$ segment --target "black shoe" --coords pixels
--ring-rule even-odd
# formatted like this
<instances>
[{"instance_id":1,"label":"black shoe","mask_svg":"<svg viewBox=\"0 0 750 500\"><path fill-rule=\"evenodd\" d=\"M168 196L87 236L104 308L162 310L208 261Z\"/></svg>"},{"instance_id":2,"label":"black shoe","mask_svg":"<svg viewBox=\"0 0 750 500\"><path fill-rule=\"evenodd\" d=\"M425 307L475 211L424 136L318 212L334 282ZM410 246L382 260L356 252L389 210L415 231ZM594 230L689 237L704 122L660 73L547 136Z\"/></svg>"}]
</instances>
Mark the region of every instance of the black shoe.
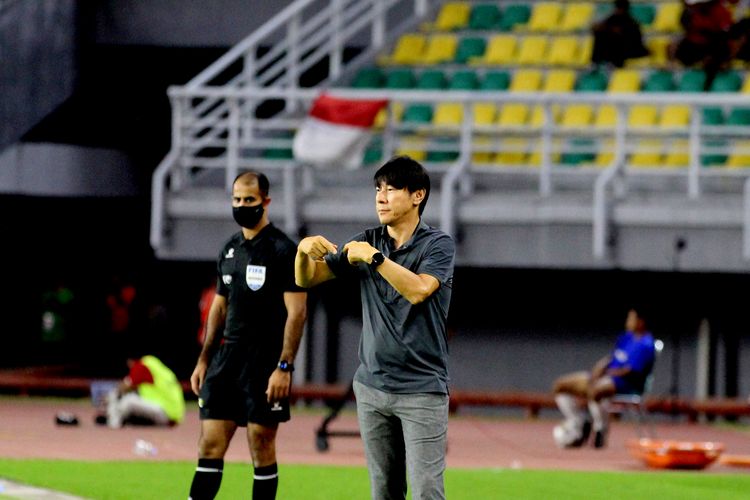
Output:
<instances>
[{"instance_id":1,"label":"black shoe","mask_svg":"<svg viewBox=\"0 0 750 500\"><path fill-rule=\"evenodd\" d=\"M581 430L581 436L570 444L570 447L580 447L588 441L591 432L592 426L590 421L586 420L583 424Z\"/></svg>"},{"instance_id":2,"label":"black shoe","mask_svg":"<svg viewBox=\"0 0 750 500\"><path fill-rule=\"evenodd\" d=\"M105 415L97 415L94 420L95 424L100 425L106 425L107 423L107 416Z\"/></svg>"},{"instance_id":3,"label":"black shoe","mask_svg":"<svg viewBox=\"0 0 750 500\"><path fill-rule=\"evenodd\" d=\"M608 434L608 429L604 428L606 429L599 430L595 432L594 441L594 447L598 449L606 447Z\"/></svg>"}]
</instances>

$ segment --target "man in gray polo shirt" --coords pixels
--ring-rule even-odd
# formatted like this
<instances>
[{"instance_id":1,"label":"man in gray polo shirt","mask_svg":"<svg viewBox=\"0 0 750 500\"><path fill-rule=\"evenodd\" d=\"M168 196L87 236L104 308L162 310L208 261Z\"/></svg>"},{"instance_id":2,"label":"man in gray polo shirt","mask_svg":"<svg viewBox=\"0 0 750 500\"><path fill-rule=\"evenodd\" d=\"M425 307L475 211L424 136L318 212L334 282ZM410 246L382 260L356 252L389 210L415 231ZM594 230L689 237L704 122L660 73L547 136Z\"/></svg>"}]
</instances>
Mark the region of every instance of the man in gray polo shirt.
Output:
<instances>
[{"instance_id":1,"label":"man in gray polo shirt","mask_svg":"<svg viewBox=\"0 0 750 500\"><path fill-rule=\"evenodd\" d=\"M409 157L401 156L389 161L374 174L376 211L381 225L358 234L340 248L322 236L311 236L300 240L295 261L295 278L298 285L308 288L337 277L352 276L359 280L361 290L363 326L359 349L360 364L354 376L354 386L360 430L365 448L373 499L404 499L407 491L407 471L413 499L445 499L443 479L447 438L448 410L448 372L447 317L451 296L456 245L450 236L428 225L421 219L430 191L430 178L423 166Z\"/></svg>"}]
</instances>

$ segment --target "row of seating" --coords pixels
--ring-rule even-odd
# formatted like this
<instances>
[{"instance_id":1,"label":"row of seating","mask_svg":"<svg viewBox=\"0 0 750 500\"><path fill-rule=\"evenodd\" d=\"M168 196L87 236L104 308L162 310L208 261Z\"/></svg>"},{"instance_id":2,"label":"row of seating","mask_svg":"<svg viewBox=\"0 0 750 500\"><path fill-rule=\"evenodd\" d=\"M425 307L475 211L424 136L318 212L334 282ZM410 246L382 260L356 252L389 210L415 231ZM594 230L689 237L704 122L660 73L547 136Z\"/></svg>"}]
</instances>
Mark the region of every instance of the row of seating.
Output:
<instances>
[{"instance_id":1,"label":"row of seating","mask_svg":"<svg viewBox=\"0 0 750 500\"><path fill-rule=\"evenodd\" d=\"M546 92L595 91L624 92L697 92L705 90L706 74L702 69L690 69L679 72L664 70L645 70L622 68L609 72L604 70L582 71L555 68L545 69L490 70L484 71L463 69L450 72L437 69L426 69L419 71L407 68L399 68L386 71L377 67L364 67L356 74L351 84L352 88L370 89L409 90L413 89L424 90L494 91L527 92L541 91ZM735 92L750 93L750 73L728 70L718 74L711 84L710 90L714 92Z\"/></svg>"},{"instance_id":2,"label":"row of seating","mask_svg":"<svg viewBox=\"0 0 750 500\"><path fill-rule=\"evenodd\" d=\"M477 3L457 1L442 4L434 22L422 24L422 30L447 31L476 30L546 32L566 33L589 30L592 23L608 15L613 8L612 2L580 1L560 2L492 3ZM679 20L683 7L681 1L670 1L635 3L631 4L631 14L641 25L645 32L677 33L682 30Z\"/></svg>"},{"instance_id":3,"label":"row of seating","mask_svg":"<svg viewBox=\"0 0 750 500\"><path fill-rule=\"evenodd\" d=\"M407 33L398 39L391 54L382 55L377 58L378 64L382 66L406 65L410 66L433 65L507 66L531 66L529 65L584 67L590 66L594 38L590 35L560 35L556 36L538 35L498 34L483 37L471 36L463 37L453 34L444 33L429 35ZM668 47L673 41L673 37L660 35L646 38L644 42L651 52L648 56L627 61L627 66L654 67L665 67L668 62Z\"/></svg>"}]
</instances>

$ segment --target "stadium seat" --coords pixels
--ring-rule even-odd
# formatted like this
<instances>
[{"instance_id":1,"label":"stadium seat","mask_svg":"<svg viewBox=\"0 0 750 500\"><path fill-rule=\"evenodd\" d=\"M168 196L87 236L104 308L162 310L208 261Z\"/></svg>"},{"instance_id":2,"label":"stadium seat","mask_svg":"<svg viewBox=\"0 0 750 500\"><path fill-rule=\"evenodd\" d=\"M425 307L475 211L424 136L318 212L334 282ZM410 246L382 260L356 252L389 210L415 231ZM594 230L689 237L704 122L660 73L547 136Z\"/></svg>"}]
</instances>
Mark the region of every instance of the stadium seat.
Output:
<instances>
[{"instance_id":1,"label":"stadium seat","mask_svg":"<svg viewBox=\"0 0 750 500\"><path fill-rule=\"evenodd\" d=\"M605 104L599 106L596 110L593 125L597 128L613 128L617 121L617 111L614 105Z\"/></svg>"},{"instance_id":2,"label":"stadium seat","mask_svg":"<svg viewBox=\"0 0 750 500\"><path fill-rule=\"evenodd\" d=\"M350 85L354 88L374 89L381 88L385 83L385 76L379 68L371 67L360 68Z\"/></svg>"},{"instance_id":3,"label":"stadium seat","mask_svg":"<svg viewBox=\"0 0 750 500\"><path fill-rule=\"evenodd\" d=\"M750 77L746 72L746 75L744 79L742 87L741 86L740 92L745 93L750 93Z\"/></svg>"},{"instance_id":4,"label":"stadium seat","mask_svg":"<svg viewBox=\"0 0 750 500\"><path fill-rule=\"evenodd\" d=\"M655 105L645 104L635 104L630 107L628 115L628 124L632 127L652 127L657 124L658 110Z\"/></svg>"},{"instance_id":5,"label":"stadium seat","mask_svg":"<svg viewBox=\"0 0 750 500\"><path fill-rule=\"evenodd\" d=\"M541 70L533 69L519 69L514 72L508 90L512 92L531 92L540 90L543 77Z\"/></svg>"},{"instance_id":6,"label":"stadium seat","mask_svg":"<svg viewBox=\"0 0 750 500\"><path fill-rule=\"evenodd\" d=\"M501 12L499 8L496 4L479 4L472 7L468 24L468 29L475 30L500 30Z\"/></svg>"},{"instance_id":7,"label":"stadium seat","mask_svg":"<svg viewBox=\"0 0 750 500\"><path fill-rule=\"evenodd\" d=\"M652 71L645 79L641 90L645 92L667 92L675 90L675 83L671 71L661 70L656 71Z\"/></svg>"},{"instance_id":8,"label":"stadium seat","mask_svg":"<svg viewBox=\"0 0 750 500\"><path fill-rule=\"evenodd\" d=\"M654 21L656 10L654 5L650 3L632 3L630 9L631 16L640 24L642 28L648 28Z\"/></svg>"},{"instance_id":9,"label":"stadium seat","mask_svg":"<svg viewBox=\"0 0 750 500\"><path fill-rule=\"evenodd\" d=\"M463 106L461 103L447 102L441 102L436 105L432 121L433 125L444 127L459 127L463 118Z\"/></svg>"},{"instance_id":10,"label":"stadium seat","mask_svg":"<svg viewBox=\"0 0 750 500\"><path fill-rule=\"evenodd\" d=\"M579 40L577 36L568 36L563 35L559 36L555 36L550 43L545 63L552 66L575 66L578 59L578 48Z\"/></svg>"},{"instance_id":11,"label":"stadium seat","mask_svg":"<svg viewBox=\"0 0 750 500\"><path fill-rule=\"evenodd\" d=\"M562 112L560 123L561 127L587 127L593 124L594 108L589 104L571 104L566 106Z\"/></svg>"},{"instance_id":12,"label":"stadium seat","mask_svg":"<svg viewBox=\"0 0 750 500\"><path fill-rule=\"evenodd\" d=\"M552 69L547 72L542 89L542 91L549 92L570 92L574 89L576 77L576 72L571 69Z\"/></svg>"},{"instance_id":13,"label":"stadium seat","mask_svg":"<svg viewBox=\"0 0 750 500\"><path fill-rule=\"evenodd\" d=\"M515 127L525 125L528 123L530 115L530 109L527 104L519 103L509 103L502 105L497 116L496 124L501 127Z\"/></svg>"},{"instance_id":14,"label":"stadium seat","mask_svg":"<svg viewBox=\"0 0 750 500\"><path fill-rule=\"evenodd\" d=\"M545 62L546 58L548 39L546 35L530 35L524 37L519 44L518 53L515 62L520 65L541 65Z\"/></svg>"},{"instance_id":15,"label":"stadium seat","mask_svg":"<svg viewBox=\"0 0 750 500\"><path fill-rule=\"evenodd\" d=\"M515 30L517 26L525 25L529 21L531 13L531 8L529 4L525 3L509 4L503 8L499 25L500 31L510 31Z\"/></svg>"},{"instance_id":16,"label":"stadium seat","mask_svg":"<svg viewBox=\"0 0 750 500\"><path fill-rule=\"evenodd\" d=\"M598 92L606 90L608 83L608 77L603 71L592 71L580 75L576 83L575 91L587 92L591 91Z\"/></svg>"},{"instance_id":17,"label":"stadium seat","mask_svg":"<svg viewBox=\"0 0 750 500\"><path fill-rule=\"evenodd\" d=\"M566 4L557 30L563 32L573 32L589 30L591 25L595 9L593 2L572 2Z\"/></svg>"},{"instance_id":18,"label":"stadium seat","mask_svg":"<svg viewBox=\"0 0 750 500\"><path fill-rule=\"evenodd\" d=\"M665 33L677 33L682 31L683 29L680 23L680 18L683 8L682 2L662 1L656 3L656 9L655 16L652 23L646 28L650 31Z\"/></svg>"},{"instance_id":19,"label":"stadium seat","mask_svg":"<svg viewBox=\"0 0 750 500\"><path fill-rule=\"evenodd\" d=\"M384 128L388 119L389 112L392 116L393 122L399 122L403 115L404 107L402 102L393 102L380 110L376 116L374 121L373 128L378 129Z\"/></svg>"},{"instance_id":20,"label":"stadium seat","mask_svg":"<svg viewBox=\"0 0 750 500\"><path fill-rule=\"evenodd\" d=\"M416 80L414 75L410 69L396 69L387 73L384 85L384 88L394 90L413 89L416 83Z\"/></svg>"},{"instance_id":21,"label":"stadium seat","mask_svg":"<svg viewBox=\"0 0 750 500\"><path fill-rule=\"evenodd\" d=\"M704 71L699 69L688 69L683 72L678 84L677 90L683 92L701 92L703 91L706 78Z\"/></svg>"},{"instance_id":22,"label":"stadium seat","mask_svg":"<svg viewBox=\"0 0 750 500\"><path fill-rule=\"evenodd\" d=\"M481 56L473 58L469 62L474 64L491 65L503 65L510 64L516 59L517 40L516 36L508 34L493 35L489 40L486 50Z\"/></svg>"},{"instance_id":23,"label":"stadium seat","mask_svg":"<svg viewBox=\"0 0 750 500\"><path fill-rule=\"evenodd\" d=\"M588 35L579 40L578 49L578 54L574 63L575 66L583 68L587 67L591 64L591 60L593 49L593 36Z\"/></svg>"},{"instance_id":24,"label":"stadium seat","mask_svg":"<svg viewBox=\"0 0 750 500\"><path fill-rule=\"evenodd\" d=\"M652 52L649 57L650 61L650 66L656 68L663 68L667 67L668 61L668 48L673 39L669 36L652 36L647 39L645 43L646 47Z\"/></svg>"},{"instance_id":25,"label":"stadium seat","mask_svg":"<svg viewBox=\"0 0 750 500\"><path fill-rule=\"evenodd\" d=\"M746 167L750 167L750 140L738 140L733 143L732 148L727 160L726 165L731 168Z\"/></svg>"},{"instance_id":26,"label":"stadium seat","mask_svg":"<svg viewBox=\"0 0 750 500\"><path fill-rule=\"evenodd\" d=\"M629 164L634 167L657 167L661 165L663 160L663 142L661 139L649 138L644 139L639 139L636 143L635 149L630 156L628 160Z\"/></svg>"},{"instance_id":27,"label":"stadium seat","mask_svg":"<svg viewBox=\"0 0 750 500\"><path fill-rule=\"evenodd\" d=\"M419 64L423 58L423 54L427 41L426 36L415 33L408 33L401 36L396 43L393 52L390 56L383 56L377 59L381 65L395 64L400 65L410 65Z\"/></svg>"},{"instance_id":28,"label":"stadium seat","mask_svg":"<svg viewBox=\"0 0 750 500\"><path fill-rule=\"evenodd\" d=\"M673 128L683 130L690 124L690 107L686 105L670 104L663 107L660 114L658 125L661 128Z\"/></svg>"},{"instance_id":29,"label":"stadium seat","mask_svg":"<svg viewBox=\"0 0 750 500\"><path fill-rule=\"evenodd\" d=\"M742 78L737 71L733 71L724 71L717 74L710 87L710 92L736 92L740 90L743 84Z\"/></svg>"},{"instance_id":30,"label":"stadium seat","mask_svg":"<svg viewBox=\"0 0 750 500\"><path fill-rule=\"evenodd\" d=\"M561 2L548 2L547 1L532 3L531 15L526 26L526 30L533 32L548 32L553 31L559 26L563 9Z\"/></svg>"},{"instance_id":31,"label":"stadium seat","mask_svg":"<svg viewBox=\"0 0 750 500\"><path fill-rule=\"evenodd\" d=\"M607 89L608 92L638 92L640 89L640 73L636 70L618 68L613 71L610 77Z\"/></svg>"},{"instance_id":32,"label":"stadium seat","mask_svg":"<svg viewBox=\"0 0 750 500\"><path fill-rule=\"evenodd\" d=\"M418 103L409 105L405 109L401 118L401 122L406 123L418 124L423 123L431 123L433 115L433 110L431 105Z\"/></svg>"},{"instance_id":33,"label":"stadium seat","mask_svg":"<svg viewBox=\"0 0 750 500\"><path fill-rule=\"evenodd\" d=\"M401 155L409 156L417 161L424 162L427 156L427 140L425 137L413 135L410 135L399 138L397 147L395 149L395 154L400 156Z\"/></svg>"},{"instance_id":34,"label":"stadium seat","mask_svg":"<svg viewBox=\"0 0 750 500\"><path fill-rule=\"evenodd\" d=\"M681 167L685 167L689 165L689 141L686 139L673 139L665 144L665 151L662 163L664 166L677 168Z\"/></svg>"},{"instance_id":35,"label":"stadium seat","mask_svg":"<svg viewBox=\"0 0 750 500\"><path fill-rule=\"evenodd\" d=\"M702 113L702 123L705 125L721 125L725 123L725 119L724 112L721 107L710 106L703 108Z\"/></svg>"},{"instance_id":36,"label":"stadium seat","mask_svg":"<svg viewBox=\"0 0 750 500\"><path fill-rule=\"evenodd\" d=\"M476 73L470 70L461 70L454 73L450 79L448 87L451 90L475 90L479 88L479 79Z\"/></svg>"},{"instance_id":37,"label":"stadium seat","mask_svg":"<svg viewBox=\"0 0 750 500\"><path fill-rule=\"evenodd\" d=\"M486 91L501 90L499 91L507 90L510 84L510 74L506 71L493 71L485 74L480 84L480 89Z\"/></svg>"},{"instance_id":38,"label":"stadium seat","mask_svg":"<svg viewBox=\"0 0 750 500\"><path fill-rule=\"evenodd\" d=\"M741 126L745 126L750 125L750 108L741 107L731 109L727 117L726 122L727 125Z\"/></svg>"},{"instance_id":39,"label":"stadium seat","mask_svg":"<svg viewBox=\"0 0 750 500\"><path fill-rule=\"evenodd\" d=\"M480 126L490 126L495 122L497 114L497 106L493 103L488 103L481 102L473 104L473 119L475 125Z\"/></svg>"},{"instance_id":40,"label":"stadium seat","mask_svg":"<svg viewBox=\"0 0 750 500\"><path fill-rule=\"evenodd\" d=\"M436 70L425 70L418 76L415 88L421 90L440 90L446 88L448 83L445 75L442 71Z\"/></svg>"},{"instance_id":41,"label":"stadium seat","mask_svg":"<svg viewBox=\"0 0 750 500\"><path fill-rule=\"evenodd\" d=\"M459 64L467 64L476 58L480 57L484 54L486 47L486 42L484 38L466 37L468 38L462 38L459 43L456 51L455 62Z\"/></svg>"},{"instance_id":42,"label":"stadium seat","mask_svg":"<svg viewBox=\"0 0 750 500\"><path fill-rule=\"evenodd\" d=\"M451 31L464 28L468 25L471 11L471 4L467 2L448 2L443 4L438 13L435 21L433 25L428 24L422 27L428 29L432 29L440 31Z\"/></svg>"},{"instance_id":43,"label":"stadium seat","mask_svg":"<svg viewBox=\"0 0 750 500\"><path fill-rule=\"evenodd\" d=\"M453 61L456 54L457 43L456 35L440 33L431 36L427 43L422 60L422 64L436 64L447 63Z\"/></svg>"}]
</instances>

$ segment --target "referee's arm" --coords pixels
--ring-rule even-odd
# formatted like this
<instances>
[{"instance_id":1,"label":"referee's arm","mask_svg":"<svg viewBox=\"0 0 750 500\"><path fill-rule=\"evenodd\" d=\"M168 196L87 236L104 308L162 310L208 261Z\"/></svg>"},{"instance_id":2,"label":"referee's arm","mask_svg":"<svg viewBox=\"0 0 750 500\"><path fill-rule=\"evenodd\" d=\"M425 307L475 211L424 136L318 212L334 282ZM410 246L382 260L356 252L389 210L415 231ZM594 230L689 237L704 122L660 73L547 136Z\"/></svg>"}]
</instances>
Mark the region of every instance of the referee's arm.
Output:
<instances>
[{"instance_id":1,"label":"referee's arm","mask_svg":"<svg viewBox=\"0 0 750 500\"><path fill-rule=\"evenodd\" d=\"M209 362L215 351L222 334L227 314L227 298L221 295L216 294L211 305L206 326L205 340L195 368L191 376L191 387L194 393L198 395L204 380Z\"/></svg>"}]
</instances>

